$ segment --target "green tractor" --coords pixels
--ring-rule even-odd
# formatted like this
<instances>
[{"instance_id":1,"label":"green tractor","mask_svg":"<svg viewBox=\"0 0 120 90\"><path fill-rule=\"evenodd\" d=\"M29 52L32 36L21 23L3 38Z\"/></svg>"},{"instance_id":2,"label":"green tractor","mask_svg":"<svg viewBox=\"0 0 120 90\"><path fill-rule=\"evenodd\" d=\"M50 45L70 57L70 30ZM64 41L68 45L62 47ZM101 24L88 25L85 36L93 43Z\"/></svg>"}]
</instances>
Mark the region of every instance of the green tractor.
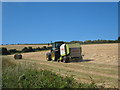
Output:
<instances>
[{"instance_id":1,"label":"green tractor","mask_svg":"<svg viewBox=\"0 0 120 90\"><path fill-rule=\"evenodd\" d=\"M52 61L50 60L54 61L58 61L59 62L60 61L66 63L74 60L75 62L75 60L79 61L83 59L81 54L82 52L80 44L67 44L62 41L58 41L60 42L54 42L52 45L52 47L51 52L46 53L46 57L48 61Z\"/></svg>"}]
</instances>

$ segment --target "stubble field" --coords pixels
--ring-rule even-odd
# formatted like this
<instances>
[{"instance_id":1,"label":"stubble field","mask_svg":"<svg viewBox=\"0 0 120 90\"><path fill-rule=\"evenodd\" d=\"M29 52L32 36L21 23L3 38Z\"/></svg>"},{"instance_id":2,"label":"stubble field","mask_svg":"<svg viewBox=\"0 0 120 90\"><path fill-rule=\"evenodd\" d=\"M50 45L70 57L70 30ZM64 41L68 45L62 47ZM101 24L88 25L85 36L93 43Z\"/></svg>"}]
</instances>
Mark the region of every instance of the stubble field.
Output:
<instances>
[{"instance_id":1,"label":"stubble field","mask_svg":"<svg viewBox=\"0 0 120 90\"><path fill-rule=\"evenodd\" d=\"M84 54L83 61L79 62L73 62L67 63L59 62L47 61L46 58L45 54L48 52L49 52L49 50L47 51L31 52L29 53L22 53L23 57L23 59L19 60L13 60L17 63L20 63L25 65L29 65L30 68L34 67L38 69L46 69L57 73L63 76L72 76L79 82L85 82L89 83L89 82L93 81L99 85L105 85L105 87L118 87L118 44L89 44L87 45L81 45L82 49L82 54ZM6 57L13 59L13 55L7 55ZM15 49L16 47L14 44L13 46L10 46ZM18 48L16 49L24 47L19 45L19 47L17 47ZM35 45L31 47L39 47ZM10 45L6 46L9 47L9 46ZM28 45L27 46L28 48Z\"/></svg>"}]
</instances>

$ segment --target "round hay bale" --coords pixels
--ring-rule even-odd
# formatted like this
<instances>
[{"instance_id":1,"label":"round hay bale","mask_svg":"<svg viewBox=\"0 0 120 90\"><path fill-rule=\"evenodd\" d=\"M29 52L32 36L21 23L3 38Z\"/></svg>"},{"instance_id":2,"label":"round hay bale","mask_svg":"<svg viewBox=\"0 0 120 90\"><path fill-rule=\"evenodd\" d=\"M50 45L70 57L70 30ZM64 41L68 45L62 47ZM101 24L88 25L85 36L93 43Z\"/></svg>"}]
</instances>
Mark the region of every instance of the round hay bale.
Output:
<instances>
[{"instance_id":1,"label":"round hay bale","mask_svg":"<svg viewBox=\"0 0 120 90\"><path fill-rule=\"evenodd\" d=\"M14 57L14 59L22 59L22 55L20 54L15 54Z\"/></svg>"}]
</instances>

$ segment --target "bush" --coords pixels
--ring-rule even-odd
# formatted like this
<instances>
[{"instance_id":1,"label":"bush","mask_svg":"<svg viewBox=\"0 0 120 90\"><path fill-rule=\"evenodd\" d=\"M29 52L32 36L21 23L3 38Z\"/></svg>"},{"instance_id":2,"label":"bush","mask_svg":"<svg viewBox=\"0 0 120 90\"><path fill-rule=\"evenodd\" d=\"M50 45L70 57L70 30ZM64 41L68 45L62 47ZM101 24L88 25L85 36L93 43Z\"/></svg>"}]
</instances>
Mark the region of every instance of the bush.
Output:
<instances>
[{"instance_id":1,"label":"bush","mask_svg":"<svg viewBox=\"0 0 120 90\"><path fill-rule=\"evenodd\" d=\"M47 50L51 50L53 48L51 47L47 47Z\"/></svg>"},{"instance_id":2,"label":"bush","mask_svg":"<svg viewBox=\"0 0 120 90\"><path fill-rule=\"evenodd\" d=\"M34 47L34 51L38 51L43 50L39 47L35 48Z\"/></svg>"},{"instance_id":3,"label":"bush","mask_svg":"<svg viewBox=\"0 0 120 90\"><path fill-rule=\"evenodd\" d=\"M15 49L6 50L8 49L3 47L0 49L0 54L3 55L8 55L18 53L31 52L45 50L50 50L52 48L50 47L43 46L42 48L39 47L35 48L29 47L25 47L20 51L19 51Z\"/></svg>"},{"instance_id":4,"label":"bush","mask_svg":"<svg viewBox=\"0 0 120 90\"><path fill-rule=\"evenodd\" d=\"M43 49L46 49L48 47L44 46L43 45Z\"/></svg>"},{"instance_id":5,"label":"bush","mask_svg":"<svg viewBox=\"0 0 120 90\"><path fill-rule=\"evenodd\" d=\"M25 46L22 50L22 52L29 52L29 49L26 47Z\"/></svg>"},{"instance_id":6,"label":"bush","mask_svg":"<svg viewBox=\"0 0 120 90\"><path fill-rule=\"evenodd\" d=\"M28 50L29 52L33 52L34 51L32 47L28 47Z\"/></svg>"},{"instance_id":7,"label":"bush","mask_svg":"<svg viewBox=\"0 0 120 90\"><path fill-rule=\"evenodd\" d=\"M48 47L44 46L40 49L42 50L46 50L47 48Z\"/></svg>"},{"instance_id":8,"label":"bush","mask_svg":"<svg viewBox=\"0 0 120 90\"><path fill-rule=\"evenodd\" d=\"M19 52L15 49L11 49L8 51L12 54Z\"/></svg>"},{"instance_id":9,"label":"bush","mask_svg":"<svg viewBox=\"0 0 120 90\"><path fill-rule=\"evenodd\" d=\"M2 47L0 50L0 54L3 55L10 55L10 53L7 49L7 48Z\"/></svg>"},{"instance_id":10,"label":"bush","mask_svg":"<svg viewBox=\"0 0 120 90\"><path fill-rule=\"evenodd\" d=\"M94 84L95 85L91 84L87 84L77 83L74 79L73 77L67 77L63 78L62 76L58 75L57 75L54 73L50 71L44 70L39 71L35 69L29 69L19 70L19 73L18 73L14 70L17 68L13 69L12 69L6 72L4 70L3 75L3 88L88 88L93 87L91 88L96 88L96 85Z\"/></svg>"}]
</instances>

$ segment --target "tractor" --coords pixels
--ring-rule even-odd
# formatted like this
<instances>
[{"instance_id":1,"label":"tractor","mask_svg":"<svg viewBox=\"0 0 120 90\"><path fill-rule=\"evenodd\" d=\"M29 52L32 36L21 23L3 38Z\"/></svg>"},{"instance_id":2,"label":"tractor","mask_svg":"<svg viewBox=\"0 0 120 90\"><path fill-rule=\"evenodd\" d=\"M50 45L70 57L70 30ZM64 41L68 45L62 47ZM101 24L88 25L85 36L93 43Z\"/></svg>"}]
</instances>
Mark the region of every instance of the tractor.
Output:
<instances>
[{"instance_id":1,"label":"tractor","mask_svg":"<svg viewBox=\"0 0 120 90\"><path fill-rule=\"evenodd\" d=\"M59 62L60 61L66 63L72 61L79 61L83 59L82 56L81 52L82 54L82 50L80 44L77 43L73 44L68 44L62 41L60 41L52 43L52 47L50 52L46 53L46 57L47 61L52 61L50 60L54 61L58 61Z\"/></svg>"}]
</instances>

